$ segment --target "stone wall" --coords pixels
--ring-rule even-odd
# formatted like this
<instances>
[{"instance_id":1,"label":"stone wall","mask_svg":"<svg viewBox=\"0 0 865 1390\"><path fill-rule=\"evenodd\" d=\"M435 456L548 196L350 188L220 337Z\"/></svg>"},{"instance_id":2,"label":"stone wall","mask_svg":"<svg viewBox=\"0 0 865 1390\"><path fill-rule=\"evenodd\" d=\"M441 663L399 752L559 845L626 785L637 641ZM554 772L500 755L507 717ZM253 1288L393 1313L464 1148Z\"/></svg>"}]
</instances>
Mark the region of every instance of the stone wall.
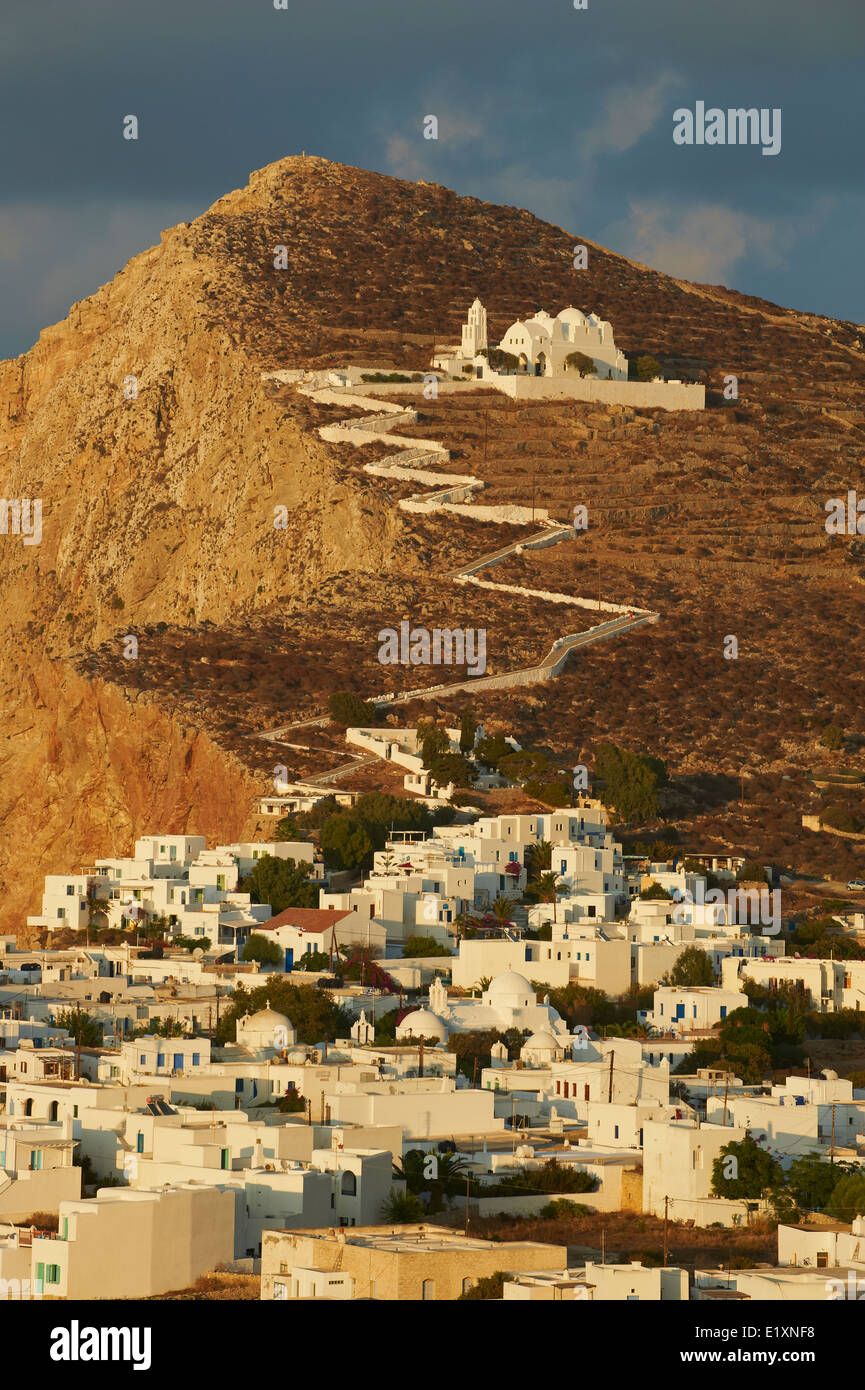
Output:
<instances>
[{"instance_id":1,"label":"stone wall","mask_svg":"<svg viewBox=\"0 0 865 1390\"><path fill-rule=\"evenodd\" d=\"M663 408L669 410L696 410L705 408L705 386L670 382L626 382L574 377L550 378L515 375L497 377L495 382L486 382L516 399L573 399L609 405L615 404L640 408Z\"/></svg>"}]
</instances>

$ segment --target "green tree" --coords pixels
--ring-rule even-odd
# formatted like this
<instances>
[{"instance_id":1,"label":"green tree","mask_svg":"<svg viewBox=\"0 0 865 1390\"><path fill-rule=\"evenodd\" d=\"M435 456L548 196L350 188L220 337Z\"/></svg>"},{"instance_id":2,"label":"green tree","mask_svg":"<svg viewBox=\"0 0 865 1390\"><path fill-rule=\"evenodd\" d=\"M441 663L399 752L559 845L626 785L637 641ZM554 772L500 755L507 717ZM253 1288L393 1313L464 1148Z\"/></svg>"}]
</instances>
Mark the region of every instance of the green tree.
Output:
<instances>
[{"instance_id":1,"label":"green tree","mask_svg":"<svg viewBox=\"0 0 865 1390\"><path fill-rule=\"evenodd\" d=\"M493 900L491 907L492 914L499 926L505 926L511 922L514 905L513 901L500 894Z\"/></svg>"},{"instance_id":2,"label":"green tree","mask_svg":"<svg viewBox=\"0 0 865 1390\"><path fill-rule=\"evenodd\" d=\"M602 743L595 752L594 773L604 781L603 798L606 805L614 807L622 820L630 822L643 822L657 817L659 810L658 790L667 784L668 776L664 762L645 752L630 752L610 743Z\"/></svg>"},{"instance_id":3,"label":"green tree","mask_svg":"<svg viewBox=\"0 0 865 1390\"><path fill-rule=\"evenodd\" d=\"M416 1224L426 1221L427 1209L417 1196L407 1190L405 1193L393 1192L387 1197L381 1208L380 1219L384 1224Z\"/></svg>"},{"instance_id":4,"label":"green tree","mask_svg":"<svg viewBox=\"0 0 865 1390\"><path fill-rule=\"evenodd\" d=\"M300 1043L313 1044L348 1036L353 1019L346 1011L337 1005L326 991L312 985L294 986L286 979L273 978L261 986L249 991L240 985L233 994L231 1005L220 1019L215 1039L219 1045L235 1041L237 1019L269 1007L287 1016L296 1030Z\"/></svg>"},{"instance_id":5,"label":"green tree","mask_svg":"<svg viewBox=\"0 0 865 1390\"><path fill-rule=\"evenodd\" d=\"M328 699L328 712L335 723L350 727L366 727L375 723L376 715L376 707L373 703L365 701L360 697L350 692L342 691L331 694Z\"/></svg>"},{"instance_id":6,"label":"green tree","mask_svg":"<svg viewBox=\"0 0 865 1390\"><path fill-rule=\"evenodd\" d=\"M660 362L654 357L647 354L639 356L636 360L636 371L637 379L641 381L650 381L662 374L662 367Z\"/></svg>"},{"instance_id":7,"label":"green tree","mask_svg":"<svg viewBox=\"0 0 865 1390\"><path fill-rule=\"evenodd\" d=\"M88 1047L97 1047L101 1045L103 1040L103 1024L86 1013L75 1010L61 1010L53 1016L52 1024L71 1035L77 1045Z\"/></svg>"},{"instance_id":8,"label":"green tree","mask_svg":"<svg viewBox=\"0 0 865 1390\"><path fill-rule=\"evenodd\" d=\"M737 881L742 882L753 882L768 883L768 877L764 867L752 858L751 860L746 860L737 873Z\"/></svg>"},{"instance_id":9,"label":"green tree","mask_svg":"<svg viewBox=\"0 0 865 1390\"><path fill-rule=\"evenodd\" d=\"M527 796L531 797L545 805L555 807L565 807L570 805L572 800L572 788L566 781L557 779L549 780L538 778L530 778L524 782L523 788Z\"/></svg>"},{"instance_id":10,"label":"green tree","mask_svg":"<svg viewBox=\"0 0 865 1390\"><path fill-rule=\"evenodd\" d=\"M453 954L449 948L430 936L413 935L405 940L402 953L404 958L423 957L449 957Z\"/></svg>"},{"instance_id":11,"label":"green tree","mask_svg":"<svg viewBox=\"0 0 865 1390\"><path fill-rule=\"evenodd\" d=\"M538 841L537 843L528 845L525 855L525 865L529 881L535 880L545 871L551 870L552 864L552 844L548 841Z\"/></svg>"},{"instance_id":12,"label":"green tree","mask_svg":"<svg viewBox=\"0 0 865 1390\"><path fill-rule=\"evenodd\" d=\"M557 901L559 892L558 877L554 872L544 872L536 881L534 889L540 902L552 904Z\"/></svg>"},{"instance_id":13,"label":"green tree","mask_svg":"<svg viewBox=\"0 0 865 1390\"><path fill-rule=\"evenodd\" d=\"M515 751L503 736L499 734L492 737L484 737L478 740L475 750L475 756L477 761L494 771L501 771L501 760Z\"/></svg>"},{"instance_id":14,"label":"green tree","mask_svg":"<svg viewBox=\"0 0 865 1390\"><path fill-rule=\"evenodd\" d=\"M278 822L274 832L274 839L279 842L284 841L292 841L296 842L306 839L306 835L294 818L290 817L285 817Z\"/></svg>"},{"instance_id":15,"label":"green tree","mask_svg":"<svg viewBox=\"0 0 865 1390\"><path fill-rule=\"evenodd\" d=\"M865 1173L844 1173L833 1189L827 1208L830 1215L840 1221L851 1223L856 1216L865 1214Z\"/></svg>"},{"instance_id":16,"label":"green tree","mask_svg":"<svg viewBox=\"0 0 865 1390\"><path fill-rule=\"evenodd\" d=\"M844 730L836 724L830 723L823 728L821 739L825 747L831 751L840 751L843 746L844 740Z\"/></svg>"},{"instance_id":17,"label":"green tree","mask_svg":"<svg viewBox=\"0 0 865 1390\"><path fill-rule=\"evenodd\" d=\"M651 881L645 889L641 890L639 896L642 901L649 901L672 900L672 894L655 881Z\"/></svg>"},{"instance_id":18,"label":"green tree","mask_svg":"<svg viewBox=\"0 0 865 1390\"><path fill-rule=\"evenodd\" d=\"M260 904L269 904L275 916L289 907L310 908L317 906L318 895L316 888L308 882L310 871L309 864L288 859L283 859L264 854L256 862L251 872L240 881L239 890L250 894L252 902Z\"/></svg>"},{"instance_id":19,"label":"green tree","mask_svg":"<svg viewBox=\"0 0 865 1390\"><path fill-rule=\"evenodd\" d=\"M448 754L450 750L450 740L444 728L440 726L432 719L422 719L417 722L416 730L418 743L425 768L429 768L431 759Z\"/></svg>"},{"instance_id":20,"label":"green tree","mask_svg":"<svg viewBox=\"0 0 865 1390\"><path fill-rule=\"evenodd\" d=\"M434 755L428 758L424 754L424 764L438 785L445 786L451 783L456 787L467 787L471 785L472 775L471 765L466 757L461 753L445 753L440 755Z\"/></svg>"},{"instance_id":21,"label":"green tree","mask_svg":"<svg viewBox=\"0 0 865 1390\"><path fill-rule=\"evenodd\" d=\"M577 370L581 377L595 375L597 370L594 360L582 352L577 351L567 354L565 360L565 368L573 370Z\"/></svg>"},{"instance_id":22,"label":"green tree","mask_svg":"<svg viewBox=\"0 0 865 1390\"><path fill-rule=\"evenodd\" d=\"M503 1287L505 1279L509 1277L504 1271L498 1271L492 1275L479 1277L470 1288L458 1296L458 1301L499 1300L503 1299Z\"/></svg>"},{"instance_id":23,"label":"green tree","mask_svg":"<svg viewBox=\"0 0 865 1390\"><path fill-rule=\"evenodd\" d=\"M350 870L359 868L370 859L374 849L374 845L362 823L352 816L342 815L334 817L325 824L321 832L321 844L327 868L339 870Z\"/></svg>"},{"instance_id":24,"label":"green tree","mask_svg":"<svg viewBox=\"0 0 865 1390\"><path fill-rule=\"evenodd\" d=\"M471 709L467 707L461 714L459 746L462 753L468 755L472 753L478 725Z\"/></svg>"},{"instance_id":25,"label":"green tree","mask_svg":"<svg viewBox=\"0 0 865 1390\"><path fill-rule=\"evenodd\" d=\"M253 932L250 936L243 950L241 958L244 961L257 961L261 964L266 965L281 966L284 959L284 953L276 942L260 933Z\"/></svg>"},{"instance_id":26,"label":"green tree","mask_svg":"<svg viewBox=\"0 0 865 1390\"><path fill-rule=\"evenodd\" d=\"M691 988L715 986L715 976L711 958L706 951L696 946L688 946L679 955L670 971L661 980L661 984Z\"/></svg>"},{"instance_id":27,"label":"green tree","mask_svg":"<svg viewBox=\"0 0 865 1390\"><path fill-rule=\"evenodd\" d=\"M839 1174L839 1167L815 1155L808 1155L794 1159L787 1175L787 1182L795 1202L801 1207L808 1210L823 1210L828 1204L838 1182Z\"/></svg>"},{"instance_id":28,"label":"green tree","mask_svg":"<svg viewBox=\"0 0 865 1390\"><path fill-rule=\"evenodd\" d=\"M714 1195L727 1198L759 1199L767 1191L777 1191L784 1187L783 1168L747 1133L743 1140L730 1142L722 1148L712 1167L712 1191ZM731 1159L735 1162L724 1162Z\"/></svg>"}]
</instances>

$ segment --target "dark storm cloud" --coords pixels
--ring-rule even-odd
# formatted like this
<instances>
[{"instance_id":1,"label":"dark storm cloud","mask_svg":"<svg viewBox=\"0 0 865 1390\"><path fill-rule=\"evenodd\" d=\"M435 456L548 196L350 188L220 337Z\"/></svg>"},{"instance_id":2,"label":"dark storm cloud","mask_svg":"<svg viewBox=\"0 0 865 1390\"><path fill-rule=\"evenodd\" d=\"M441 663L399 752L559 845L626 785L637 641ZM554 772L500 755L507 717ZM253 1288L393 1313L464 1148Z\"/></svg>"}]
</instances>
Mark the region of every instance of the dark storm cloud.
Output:
<instances>
[{"instance_id":1,"label":"dark storm cloud","mask_svg":"<svg viewBox=\"0 0 865 1390\"><path fill-rule=\"evenodd\" d=\"M0 25L0 294L3 304L0 354L23 351L43 327L157 238L161 225L196 216L221 194L246 182L250 171L303 148L344 162L410 177L432 177L465 192L523 206L592 238L619 237L612 249L682 255L682 231L706 243L690 259L744 289L854 319L865 318L856 240L861 242L864 8L859 0L832 0L817 6L797 0L590 0L587 11L575 11L571 0L369 0L317 0L274 11L272 0L48 0L6 0ZM672 143L672 111L699 99L709 104L782 107L784 144L778 158L763 158L757 149L680 149ZM431 112L442 122L439 142L421 139L421 119ZM141 121L138 142L122 140L122 118L131 113ZM713 229L728 228L729 246Z\"/></svg>"}]
</instances>

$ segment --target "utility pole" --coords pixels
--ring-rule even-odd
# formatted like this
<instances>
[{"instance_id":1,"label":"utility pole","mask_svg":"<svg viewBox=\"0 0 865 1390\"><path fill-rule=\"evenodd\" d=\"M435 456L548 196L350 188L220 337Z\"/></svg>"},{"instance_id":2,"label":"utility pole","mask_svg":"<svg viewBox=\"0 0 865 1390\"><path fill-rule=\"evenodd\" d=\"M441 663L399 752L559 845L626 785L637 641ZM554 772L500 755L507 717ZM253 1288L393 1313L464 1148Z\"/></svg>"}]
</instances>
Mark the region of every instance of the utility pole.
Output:
<instances>
[{"instance_id":1,"label":"utility pole","mask_svg":"<svg viewBox=\"0 0 865 1390\"><path fill-rule=\"evenodd\" d=\"M464 1236L468 1237L469 1221L469 1206L470 1184L470 1177L467 1173L466 1180L465 1218L464 1231Z\"/></svg>"},{"instance_id":2,"label":"utility pole","mask_svg":"<svg viewBox=\"0 0 865 1390\"><path fill-rule=\"evenodd\" d=\"M535 516L535 498L536 476L536 471L533 467L532 476L532 523L534 526Z\"/></svg>"},{"instance_id":3,"label":"utility pole","mask_svg":"<svg viewBox=\"0 0 865 1390\"><path fill-rule=\"evenodd\" d=\"M76 1039L77 1043L76 1052L76 1080L80 1080L81 1074L81 1031L80 1008L80 1003L76 1003ZM833 1110L833 1122L834 1120L834 1108Z\"/></svg>"},{"instance_id":4,"label":"utility pole","mask_svg":"<svg viewBox=\"0 0 865 1390\"><path fill-rule=\"evenodd\" d=\"M516 1117L515 1113L516 1109L516 1095L512 1099L512 1129L513 1133L512 1142L512 1156L515 1157L516 1137Z\"/></svg>"},{"instance_id":5,"label":"utility pole","mask_svg":"<svg viewBox=\"0 0 865 1390\"><path fill-rule=\"evenodd\" d=\"M729 1072L725 1072L725 1077L724 1102L722 1121L722 1126L726 1126L727 1106L729 1079Z\"/></svg>"},{"instance_id":6,"label":"utility pole","mask_svg":"<svg viewBox=\"0 0 865 1390\"><path fill-rule=\"evenodd\" d=\"M610 1066L608 1090L608 1104L612 1104L613 1088L613 1075L614 1055L614 1051L611 1051L610 1058Z\"/></svg>"},{"instance_id":7,"label":"utility pole","mask_svg":"<svg viewBox=\"0 0 865 1390\"><path fill-rule=\"evenodd\" d=\"M668 1211L669 1197L665 1195L664 1227L663 1238L663 1267L667 1268L668 1250Z\"/></svg>"},{"instance_id":8,"label":"utility pole","mask_svg":"<svg viewBox=\"0 0 865 1390\"><path fill-rule=\"evenodd\" d=\"M598 562L598 611L600 614L601 608L601 563L599 557Z\"/></svg>"},{"instance_id":9,"label":"utility pole","mask_svg":"<svg viewBox=\"0 0 865 1390\"><path fill-rule=\"evenodd\" d=\"M419 1041L418 1056L418 1074L419 1078L422 1078L424 1074L424 1041L422 1037Z\"/></svg>"},{"instance_id":10,"label":"utility pole","mask_svg":"<svg viewBox=\"0 0 865 1390\"><path fill-rule=\"evenodd\" d=\"M830 1161L833 1165L835 1161L834 1150L835 1152L835 1117L836 1103L832 1102L831 1105L831 1138Z\"/></svg>"},{"instance_id":11,"label":"utility pole","mask_svg":"<svg viewBox=\"0 0 865 1390\"><path fill-rule=\"evenodd\" d=\"M602 1228L601 1235L601 1261L602 1265L605 1265L605 1229Z\"/></svg>"}]
</instances>

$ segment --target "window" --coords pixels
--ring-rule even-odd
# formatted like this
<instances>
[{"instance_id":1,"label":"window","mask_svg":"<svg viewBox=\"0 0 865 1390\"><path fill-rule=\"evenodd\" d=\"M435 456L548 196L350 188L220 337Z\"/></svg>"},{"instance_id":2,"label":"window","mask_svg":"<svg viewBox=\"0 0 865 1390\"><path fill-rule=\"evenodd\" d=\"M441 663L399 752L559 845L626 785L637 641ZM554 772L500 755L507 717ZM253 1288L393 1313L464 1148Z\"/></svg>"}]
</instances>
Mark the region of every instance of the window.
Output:
<instances>
[{"instance_id":1,"label":"window","mask_svg":"<svg viewBox=\"0 0 865 1390\"><path fill-rule=\"evenodd\" d=\"M221 1169L228 1170L230 1166L230 1150L226 1148L221 1149Z\"/></svg>"},{"instance_id":2,"label":"window","mask_svg":"<svg viewBox=\"0 0 865 1390\"><path fill-rule=\"evenodd\" d=\"M146 1054L141 1053L140 1056L140 1065L142 1066L146 1065Z\"/></svg>"},{"instance_id":3,"label":"window","mask_svg":"<svg viewBox=\"0 0 865 1390\"><path fill-rule=\"evenodd\" d=\"M465 1277L462 1281L462 1292L465 1293L469 1291L473 1286L474 1280L470 1277Z\"/></svg>"},{"instance_id":4,"label":"window","mask_svg":"<svg viewBox=\"0 0 865 1390\"><path fill-rule=\"evenodd\" d=\"M224 874L218 874L217 877L216 884L217 890L225 891L226 878Z\"/></svg>"},{"instance_id":5,"label":"window","mask_svg":"<svg viewBox=\"0 0 865 1390\"><path fill-rule=\"evenodd\" d=\"M144 1134L140 1130L137 1134L136 1149L137 1153L144 1153Z\"/></svg>"},{"instance_id":6,"label":"window","mask_svg":"<svg viewBox=\"0 0 865 1390\"><path fill-rule=\"evenodd\" d=\"M435 1299L435 1284L433 1280L424 1280L422 1284L422 1299L426 1301Z\"/></svg>"},{"instance_id":7,"label":"window","mask_svg":"<svg viewBox=\"0 0 865 1390\"><path fill-rule=\"evenodd\" d=\"M343 1172L341 1184L341 1191L343 1195L348 1195L355 1196L357 1191L357 1182L355 1172Z\"/></svg>"},{"instance_id":8,"label":"window","mask_svg":"<svg viewBox=\"0 0 865 1390\"><path fill-rule=\"evenodd\" d=\"M618 1139L619 1137L619 1126L617 1125L615 1126L614 1127L614 1138Z\"/></svg>"},{"instance_id":9,"label":"window","mask_svg":"<svg viewBox=\"0 0 865 1390\"><path fill-rule=\"evenodd\" d=\"M69 896L74 896L75 889L73 884L66 884L66 894Z\"/></svg>"},{"instance_id":10,"label":"window","mask_svg":"<svg viewBox=\"0 0 865 1390\"><path fill-rule=\"evenodd\" d=\"M161 1053L157 1053L157 1067L161 1067L165 1066L165 1054Z\"/></svg>"},{"instance_id":11,"label":"window","mask_svg":"<svg viewBox=\"0 0 865 1390\"><path fill-rule=\"evenodd\" d=\"M200 1065L200 1053L193 1053L192 1058L192 1064L194 1068Z\"/></svg>"}]
</instances>

